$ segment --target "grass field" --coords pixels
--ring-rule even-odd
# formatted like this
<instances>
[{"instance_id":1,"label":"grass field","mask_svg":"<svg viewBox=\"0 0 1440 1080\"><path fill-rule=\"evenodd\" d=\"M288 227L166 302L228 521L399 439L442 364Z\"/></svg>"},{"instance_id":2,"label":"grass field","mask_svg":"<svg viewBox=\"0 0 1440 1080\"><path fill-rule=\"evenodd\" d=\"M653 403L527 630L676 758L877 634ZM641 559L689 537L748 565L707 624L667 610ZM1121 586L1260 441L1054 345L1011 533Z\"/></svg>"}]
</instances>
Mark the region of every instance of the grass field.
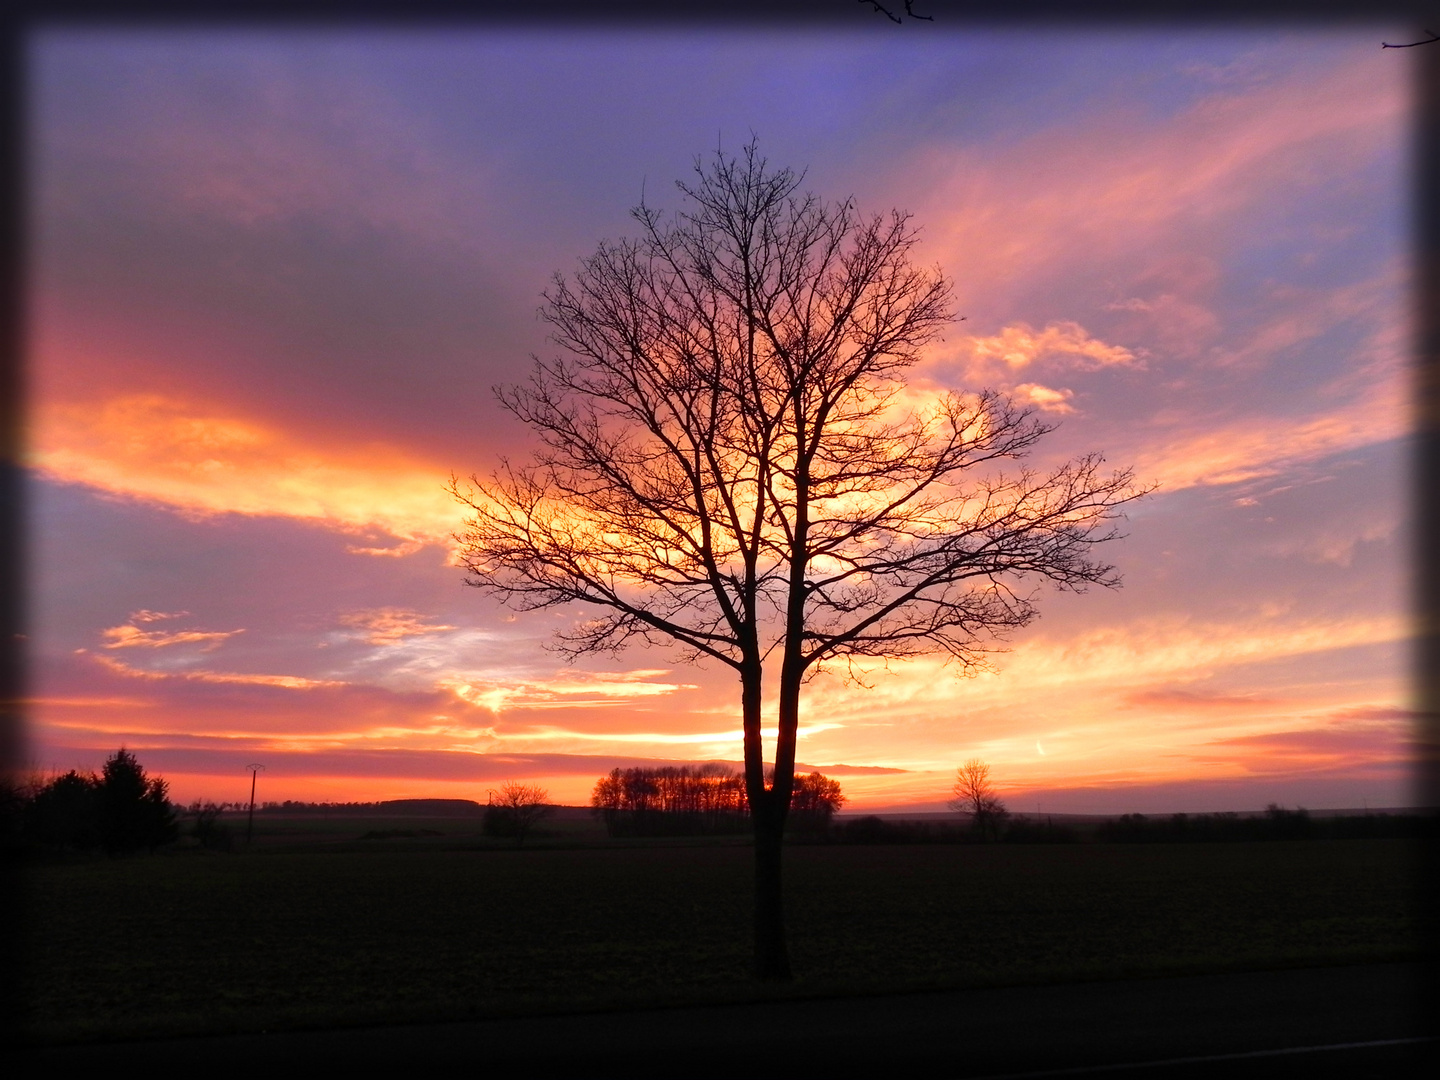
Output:
<instances>
[{"instance_id":1,"label":"grass field","mask_svg":"<svg viewBox=\"0 0 1440 1080\"><path fill-rule=\"evenodd\" d=\"M734 842L506 849L424 838L307 845L279 830L252 851L231 855L191 852L35 865L27 873L28 1030L39 1040L64 1040L466 1017L507 1012L752 998L762 991L747 981L751 850ZM1416 915L1411 906L1409 845L1399 840L1351 840L1245 844L793 846L786 853L788 919L798 982L780 993L842 993L1364 961L1417 955Z\"/></svg>"}]
</instances>

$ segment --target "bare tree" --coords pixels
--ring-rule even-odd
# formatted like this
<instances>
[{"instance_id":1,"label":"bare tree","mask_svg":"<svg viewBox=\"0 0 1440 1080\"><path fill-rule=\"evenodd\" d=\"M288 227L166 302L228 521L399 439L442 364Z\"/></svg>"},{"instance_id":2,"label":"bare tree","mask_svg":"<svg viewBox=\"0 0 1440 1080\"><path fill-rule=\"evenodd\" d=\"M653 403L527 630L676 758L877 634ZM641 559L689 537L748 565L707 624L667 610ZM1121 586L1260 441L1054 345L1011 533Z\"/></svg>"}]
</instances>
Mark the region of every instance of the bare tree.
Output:
<instances>
[{"instance_id":1,"label":"bare tree","mask_svg":"<svg viewBox=\"0 0 1440 1080\"><path fill-rule=\"evenodd\" d=\"M541 820L553 813L553 807L548 804L548 791L543 787L511 781L503 784L498 793L490 791L482 829L489 835L513 837L517 846L521 846L532 828Z\"/></svg>"},{"instance_id":2,"label":"bare tree","mask_svg":"<svg viewBox=\"0 0 1440 1080\"><path fill-rule=\"evenodd\" d=\"M906 213L862 217L850 200L829 204L800 191L801 176L769 168L752 141L737 158L720 153L679 188L689 205L671 219L643 203L632 211L640 237L601 244L570 280L558 274L541 310L563 355L536 361L529 385L497 391L504 405L538 433L542 446L527 466L505 462L489 480L451 489L474 513L458 538L468 583L524 610L576 604L582 617L556 639L565 654L614 653L627 645L669 643L688 659L708 659L732 668L740 684L746 786L756 841L756 974L767 979L790 978L781 907L781 839L791 798L802 683L828 665L941 650L966 670L982 663L988 639L1028 623L1036 614L1034 582L1074 589L1119 583L1111 567L1095 559L1095 546L1113 537L1119 507L1140 494L1127 470L1106 475L1096 454L1044 471L1001 465L1021 458L1050 429L997 392L939 394L931 404L907 410L901 397L905 372L952 318L950 286L940 271L911 263L917 236ZM765 671L779 682L773 781L767 784L761 731Z\"/></svg>"},{"instance_id":3,"label":"bare tree","mask_svg":"<svg viewBox=\"0 0 1440 1080\"><path fill-rule=\"evenodd\" d=\"M1000 828L1008 814L1003 802L999 799L989 778L990 770L989 765L977 758L968 761L957 770L957 778L953 790L956 797L948 803L952 810L970 815L973 828L983 837L998 838Z\"/></svg>"}]
</instances>

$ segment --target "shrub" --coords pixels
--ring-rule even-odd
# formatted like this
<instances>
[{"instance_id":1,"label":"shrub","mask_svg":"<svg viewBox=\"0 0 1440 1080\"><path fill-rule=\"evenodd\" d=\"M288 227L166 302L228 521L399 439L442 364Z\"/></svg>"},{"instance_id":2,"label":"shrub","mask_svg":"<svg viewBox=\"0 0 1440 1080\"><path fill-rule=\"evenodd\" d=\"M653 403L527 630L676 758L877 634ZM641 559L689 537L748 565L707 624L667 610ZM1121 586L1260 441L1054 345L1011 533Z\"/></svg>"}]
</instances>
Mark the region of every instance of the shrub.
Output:
<instances>
[{"instance_id":1,"label":"shrub","mask_svg":"<svg viewBox=\"0 0 1440 1080\"><path fill-rule=\"evenodd\" d=\"M233 833L229 825L222 820L222 807L212 802L195 801L187 810L192 819L191 833L206 850L228 851L232 849L234 841Z\"/></svg>"},{"instance_id":2,"label":"shrub","mask_svg":"<svg viewBox=\"0 0 1440 1080\"><path fill-rule=\"evenodd\" d=\"M30 841L46 846L87 850L100 845L98 778L72 770L40 786L28 803L24 816L24 833Z\"/></svg>"}]
</instances>

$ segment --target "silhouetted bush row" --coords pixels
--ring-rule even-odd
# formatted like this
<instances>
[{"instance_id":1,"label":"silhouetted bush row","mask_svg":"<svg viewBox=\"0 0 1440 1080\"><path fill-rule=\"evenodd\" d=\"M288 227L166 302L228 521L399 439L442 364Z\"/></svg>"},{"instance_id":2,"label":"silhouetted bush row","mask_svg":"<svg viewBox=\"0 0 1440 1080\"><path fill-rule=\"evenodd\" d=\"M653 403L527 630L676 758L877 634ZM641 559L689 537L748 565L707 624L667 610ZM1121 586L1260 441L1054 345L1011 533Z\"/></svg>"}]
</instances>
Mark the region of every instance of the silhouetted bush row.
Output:
<instances>
[{"instance_id":1,"label":"silhouetted bush row","mask_svg":"<svg viewBox=\"0 0 1440 1080\"><path fill-rule=\"evenodd\" d=\"M481 817L485 808L473 799L404 799L369 802L306 802L290 800L256 803L256 814L296 816L306 815L327 816L357 815L362 816L406 816ZM220 809L241 811L249 809L247 802L219 803Z\"/></svg>"},{"instance_id":2,"label":"silhouetted bush row","mask_svg":"<svg viewBox=\"0 0 1440 1080\"><path fill-rule=\"evenodd\" d=\"M73 770L52 779L9 792L7 796L7 840L23 847L83 850L99 849L114 855L145 849L152 851L178 837L175 808L168 802L166 781L148 777L134 756L122 748L105 763L100 775Z\"/></svg>"},{"instance_id":3,"label":"silhouetted bush row","mask_svg":"<svg viewBox=\"0 0 1440 1080\"><path fill-rule=\"evenodd\" d=\"M610 836L662 836L743 833L749 829L749 810L744 778L721 763L694 766L616 769L597 782L591 798L592 813L603 820ZM788 825L799 833L825 832L835 811L846 801L839 783L817 772L796 777L792 793Z\"/></svg>"},{"instance_id":4,"label":"silhouetted bush row","mask_svg":"<svg viewBox=\"0 0 1440 1080\"><path fill-rule=\"evenodd\" d=\"M1096 830L1096 839L1104 842L1145 843L1268 841L1301 839L1406 838L1423 836L1433 819L1420 815L1375 814L1314 818L1303 808L1289 810L1271 803L1262 816L1242 816L1233 812L1190 815L1179 813L1164 817L1151 818L1141 814L1129 814L1102 823Z\"/></svg>"},{"instance_id":5,"label":"silhouetted bush row","mask_svg":"<svg viewBox=\"0 0 1440 1080\"><path fill-rule=\"evenodd\" d=\"M1086 841L1116 843L1237 842L1318 839L1414 838L1434 834L1438 820L1432 815L1372 814L1314 818L1303 807L1291 811L1273 804L1261 815L1241 815L1233 812L1195 815L1176 814L1161 818L1131 813L1087 829L1030 818L1010 819L996 838L1005 843L1071 844ZM886 820L874 815L837 823L825 837L832 842L859 844L977 843L990 837L964 821Z\"/></svg>"}]
</instances>

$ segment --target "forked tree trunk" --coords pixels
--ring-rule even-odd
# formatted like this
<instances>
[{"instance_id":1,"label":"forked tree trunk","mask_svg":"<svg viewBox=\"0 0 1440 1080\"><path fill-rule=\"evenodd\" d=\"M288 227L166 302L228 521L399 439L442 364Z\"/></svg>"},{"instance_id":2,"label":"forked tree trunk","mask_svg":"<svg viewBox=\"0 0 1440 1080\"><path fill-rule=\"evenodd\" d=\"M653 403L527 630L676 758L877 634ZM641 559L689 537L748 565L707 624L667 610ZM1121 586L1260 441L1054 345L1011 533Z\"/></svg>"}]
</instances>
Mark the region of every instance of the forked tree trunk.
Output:
<instances>
[{"instance_id":1,"label":"forked tree trunk","mask_svg":"<svg viewBox=\"0 0 1440 1080\"><path fill-rule=\"evenodd\" d=\"M762 705L761 691L763 670L757 650L752 648L751 656L741 669L746 789L754 839L754 975L764 981L784 981L792 978L785 938L781 869L783 832L789 792L783 807L777 800L774 792L766 788L761 727ZM777 757L783 755L784 746L777 746Z\"/></svg>"},{"instance_id":2,"label":"forked tree trunk","mask_svg":"<svg viewBox=\"0 0 1440 1080\"><path fill-rule=\"evenodd\" d=\"M757 978L767 981L787 981L793 978L788 955L783 909L782 868L783 836L793 790L801 668L792 662L782 670L779 709L779 722L772 785L757 804L752 803L755 856L755 970Z\"/></svg>"}]
</instances>

